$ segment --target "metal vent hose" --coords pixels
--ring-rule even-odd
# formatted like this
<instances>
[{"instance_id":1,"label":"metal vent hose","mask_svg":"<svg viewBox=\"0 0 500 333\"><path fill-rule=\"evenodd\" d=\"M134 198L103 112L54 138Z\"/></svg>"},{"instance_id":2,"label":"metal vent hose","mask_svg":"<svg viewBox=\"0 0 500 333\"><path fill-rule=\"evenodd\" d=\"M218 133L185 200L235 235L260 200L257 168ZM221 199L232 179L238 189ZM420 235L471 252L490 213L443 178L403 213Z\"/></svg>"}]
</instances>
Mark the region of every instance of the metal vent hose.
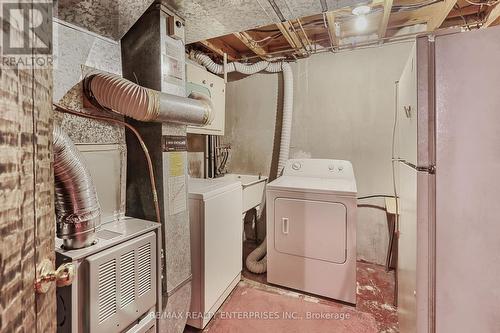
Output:
<instances>
[{"instance_id":1,"label":"metal vent hose","mask_svg":"<svg viewBox=\"0 0 500 333\"><path fill-rule=\"evenodd\" d=\"M192 93L188 98L169 94L146 88L134 83L119 76L112 74L100 72L92 72L84 78L84 91L89 100L115 112L140 121L150 122L169 122L186 124L191 125L207 125L211 123L213 119L212 104L208 96L197 93Z\"/></svg>"},{"instance_id":2,"label":"metal vent hose","mask_svg":"<svg viewBox=\"0 0 500 333\"><path fill-rule=\"evenodd\" d=\"M55 188L55 200L56 222L57 237L63 239L64 247L68 249L76 249L85 247L91 245L95 239L94 234L101 224L100 215L100 207L95 187L92 180L90 173L85 164L81 154L68 136L58 125L54 125L53 134L54 166Z\"/></svg>"}]
</instances>

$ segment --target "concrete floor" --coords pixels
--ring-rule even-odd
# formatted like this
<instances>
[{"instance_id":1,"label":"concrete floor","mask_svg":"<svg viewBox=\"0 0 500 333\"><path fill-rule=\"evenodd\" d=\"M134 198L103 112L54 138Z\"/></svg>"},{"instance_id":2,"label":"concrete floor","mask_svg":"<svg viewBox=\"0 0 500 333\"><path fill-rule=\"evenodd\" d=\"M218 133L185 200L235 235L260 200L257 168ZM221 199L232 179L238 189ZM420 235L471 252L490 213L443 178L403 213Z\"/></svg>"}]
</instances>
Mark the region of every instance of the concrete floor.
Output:
<instances>
[{"instance_id":1,"label":"concrete floor","mask_svg":"<svg viewBox=\"0 0 500 333\"><path fill-rule=\"evenodd\" d=\"M396 309L393 305L394 295L394 272L387 273L382 266L364 262L358 262L357 269L357 302L356 307L329 299L267 284L265 274L254 274L244 269L243 274L243 279L233 291L203 332L226 333L232 332L251 333L311 332L360 333L382 332L387 333L399 332ZM256 246L251 242L246 242L244 249L244 257ZM201 332L188 326L184 333Z\"/></svg>"}]
</instances>

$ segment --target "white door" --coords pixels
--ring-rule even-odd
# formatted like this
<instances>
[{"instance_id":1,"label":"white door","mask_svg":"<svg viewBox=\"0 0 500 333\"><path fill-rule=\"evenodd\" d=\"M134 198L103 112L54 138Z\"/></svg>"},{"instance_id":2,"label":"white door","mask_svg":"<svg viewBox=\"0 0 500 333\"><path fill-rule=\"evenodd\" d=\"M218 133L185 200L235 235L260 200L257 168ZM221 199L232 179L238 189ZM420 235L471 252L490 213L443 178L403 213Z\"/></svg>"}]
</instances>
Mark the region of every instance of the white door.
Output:
<instances>
[{"instance_id":1,"label":"white door","mask_svg":"<svg viewBox=\"0 0 500 333\"><path fill-rule=\"evenodd\" d=\"M471 332L500 332L500 221L498 209L500 194L500 93L500 65L491 65L500 58L500 26L463 33L436 37L435 55L436 63L436 223L435 302L436 332L466 333ZM470 64L473 58L475 65Z\"/></svg>"},{"instance_id":2,"label":"white door","mask_svg":"<svg viewBox=\"0 0 500 333\"><path fill-rule=\"evenodd\" d=\"M417 231L416 201L417 191L417 171L413 168L400 162L398 170L399 176L399 218L398 229L399 233L398 242L398 313L401 332L416 332L416 265L417 247L416 243ZM416 52L413 48L399 81L397 113L398 119L398 142L399 158L417 166L417 95Z\"/></svg>"},{"instance_id":3,"label":"white door","mask_svg":"<svg viewBox=\"0 0 500 333\"><path fill-rule=\"evenodd\" d=\"M305 200L282 198L275 199L275 216L274 235L275 249L282 253L303 257L327 261L335 263L344 263L346 259L346 207L340 203Z\"/></svg>"}]
</instances>

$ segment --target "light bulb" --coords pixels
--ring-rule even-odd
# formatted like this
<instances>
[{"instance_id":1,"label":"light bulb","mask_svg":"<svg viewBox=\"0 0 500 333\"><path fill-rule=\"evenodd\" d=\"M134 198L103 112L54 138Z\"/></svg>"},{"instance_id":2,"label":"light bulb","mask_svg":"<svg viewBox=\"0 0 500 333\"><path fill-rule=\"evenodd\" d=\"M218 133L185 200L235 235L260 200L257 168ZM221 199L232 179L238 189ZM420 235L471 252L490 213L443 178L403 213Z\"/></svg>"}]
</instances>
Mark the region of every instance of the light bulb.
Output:
<instances>
[{"instance_id":1,"label":"light bulb","mask_svg":"<svg viewBox=\"0 0 500 333\"><path fill-rule=\"evenodd\" d=\"M366 29L368 25L368 21L366 17L367 16L361 15L356 18L355 25L357 30L361 31Z\"/></svg>"},{"instance_id":2,"label":"light bulb","mask_svg":"<svg viewBox=\"0 0 500 333\"><path fill-rule=\"evenodd\" d=\"M369 6L365 5L360 5L362 6L355 7L352 11L353 14L359 16L368 14L371 10L371 9Z\"/></svg>"}]
</instances>

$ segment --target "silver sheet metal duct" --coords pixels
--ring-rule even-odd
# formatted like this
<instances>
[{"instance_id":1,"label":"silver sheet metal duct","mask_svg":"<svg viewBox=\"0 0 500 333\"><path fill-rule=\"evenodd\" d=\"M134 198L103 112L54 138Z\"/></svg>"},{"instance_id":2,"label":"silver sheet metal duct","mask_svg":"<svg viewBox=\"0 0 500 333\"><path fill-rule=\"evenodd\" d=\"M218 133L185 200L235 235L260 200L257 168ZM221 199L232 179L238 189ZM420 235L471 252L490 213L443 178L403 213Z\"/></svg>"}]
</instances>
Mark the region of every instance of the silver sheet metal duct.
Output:
<instances>
[{"instance_id":1,"label":"silver sheet metal duct","mask_svg":"<svg viewBox=\"0 0 500 333\"><path fill-rule=\"evenodd\" d=\"M192 93L188 98L165 93L143 87L119 76L113 74L98 72L93 72L86 76L84 80L84 89L85 93L90 100L112 111L140 121L165 122L178 123L192 125L207 125L211 123L213 119L212 104L208 96L196 93Z\"/></svg>"},{"instance_id":2,"label":"silver sheet metal duct","mask_svg":"<svg viewBox=\"0 0 500 333\"><path fill-rule=\"evenodd\" d=\"M63 239L64 247L68 249L76 249L86 247L92 244L94 240L94 235L101 224L101 212L96 190L91 175L84 162L81 154L66 133L58 126L54 124L53 135L54 165L55 187L55 199L56 221L57 237Z\"/></svg>"}]
</instances>

